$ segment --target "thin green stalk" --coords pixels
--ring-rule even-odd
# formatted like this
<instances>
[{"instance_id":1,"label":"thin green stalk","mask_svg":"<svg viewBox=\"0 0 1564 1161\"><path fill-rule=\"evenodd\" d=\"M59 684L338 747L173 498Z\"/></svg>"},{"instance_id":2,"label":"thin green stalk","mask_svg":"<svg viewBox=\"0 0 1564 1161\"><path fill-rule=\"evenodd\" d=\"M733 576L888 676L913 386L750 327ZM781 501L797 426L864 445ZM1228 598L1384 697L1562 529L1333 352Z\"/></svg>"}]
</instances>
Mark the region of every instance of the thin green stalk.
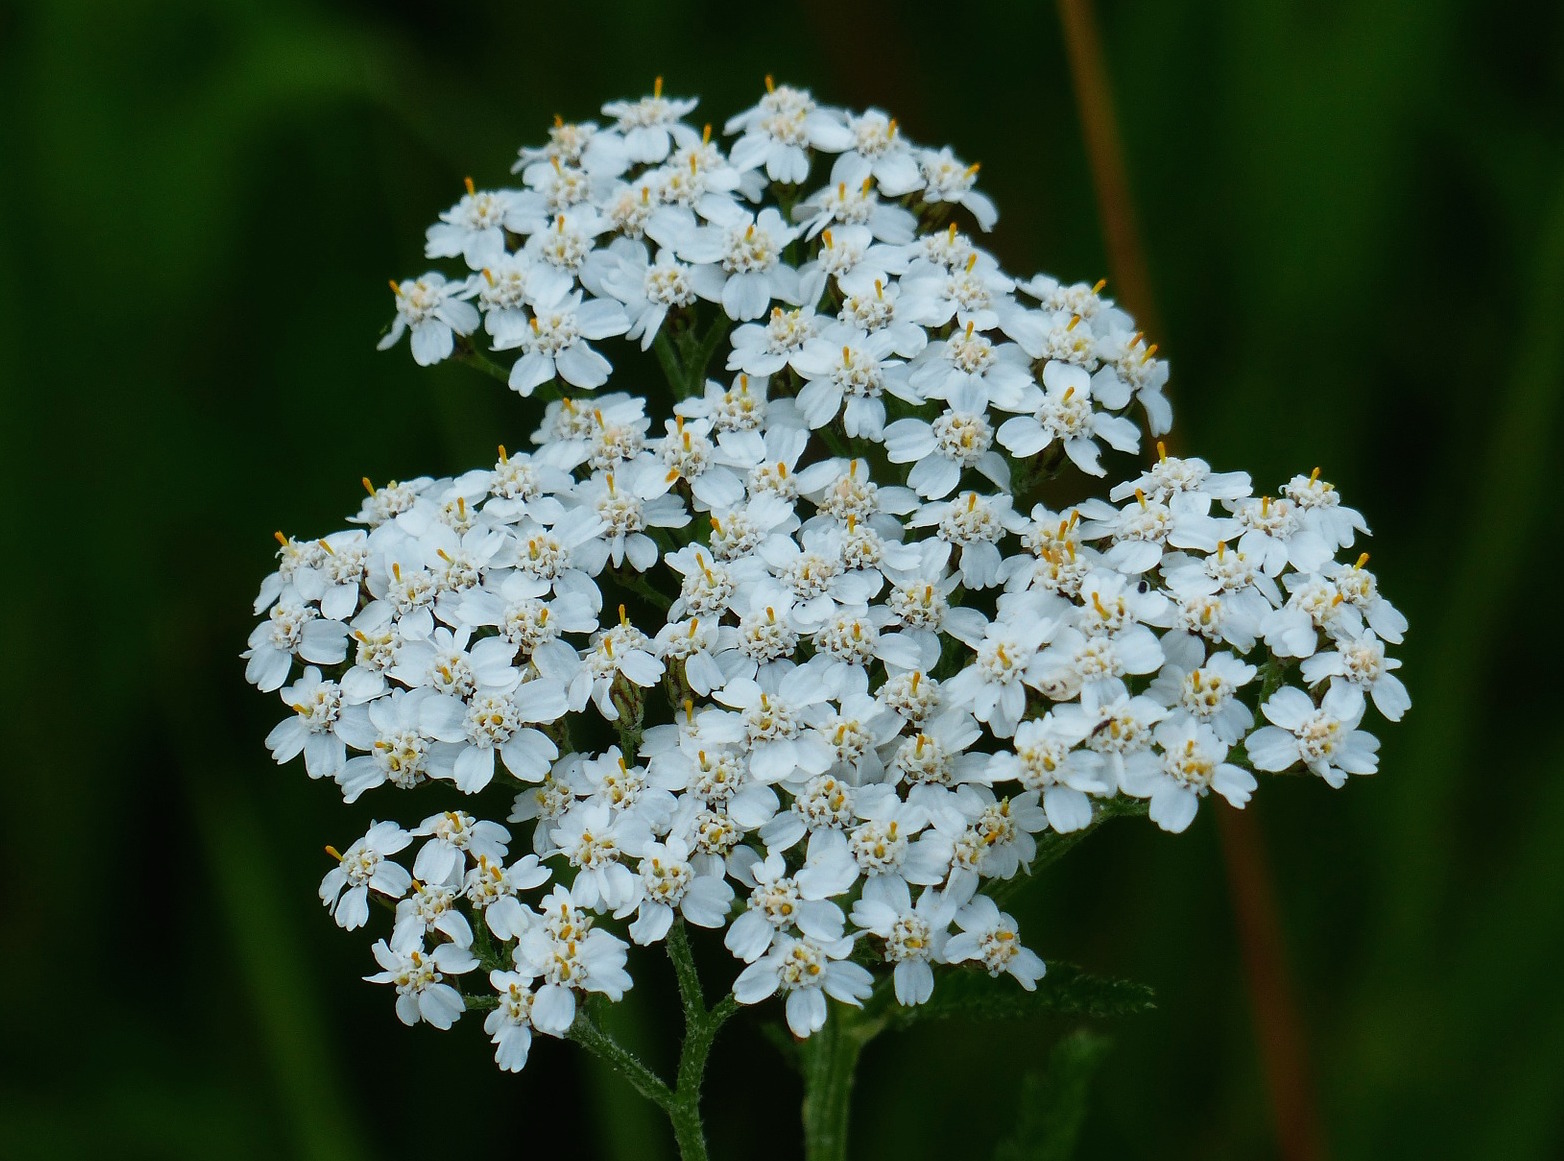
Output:
<instances>
[{"instance_id":1,"label":"thin green stalk","mask_svg":"<svg viewBox=\"0 0 1564 1161\"><path fill-rule=\"evenodd\" d=\"M459 362L493 378L509 387L510 383L510 372L504 367L490 359L483 353L473 349L463 350L459 348L453 357L455 361ZM533 397L547 401L561 399L557 380L551 380L536 387L533 392Z\"/></svg>"},{"instance_id":2,"label":"thin green stalk","mask_svg":"<svg viewBox=\"0 0 1564 1161\"><path fill-rule=\"evenodd\" d=\"M686 373L665 327L659 331L653 343L653 349L670 387L678 394L682 395L686 378Z\"/></svg>"},{"instance_id":3,"label":"thin green stalk","mask_svg":"<svg viewBox=\"0 0 1564 1161\"><path fill-rule=\"evenodd\" d=\"M702 392L709 362L727 335L729 329L725 318L719 315L708 332L701 341L686 369L687 377L684 394L692 396Z\"/></svg>"},{"instance_id":4,"label":"thin green stalk","mask_svg":"<svg viewBox=\"0 0 1564 1161\"><path fill-rule=\"evenodd\" d=\"M834 1004L825 1024L801 1045L804 1086L803 1118L806 1161L845 1161L847 1156L850 1107L856 1067L863 1048L883 1027L884 1019L868 1019L854 1009Z\"/></svg>"},{"instance_id":5,"label":"thin green stalk","mask_svg":"<svg viewBox=\"0 0 1564 1161\"><path fill-rule=\"evenodd\" d=\"M509 386L510 371L491 360L484 354L475 350L459 351L455 356L456 361L460 362Z\"/></svg>"},{"instance_id":6,"label":"thin green stalk","mask_svg":"<svg viewBox=\"0 0 1564 1161\"><path fill-rule=\"evenodd\" d=\"M706 1161L708 1155L700 1112L700 1092L711 1047L721 1026L737 1010L737 1003L730 994L711 1009L707 1009L694 957L682 919L676 919L665 942L675 970L685 1017L685 1037L681 1052L676 1083L668 1111L683 1161Z\"/></svg>"},{"instance_id":7,"label":"thin green stalk","mask_svg":"<svg viewBox=\"0 0 1564 1161\"><path fill-rule=\"evenodd\" d=\"M671 1110L674 1094L663 1081L633 1054L596 1025L583 1010L578 1010L576 1018L565 1036L580 1044L604 1062L643 1096L665 1110Z\"/></svg>"}]
</instances>

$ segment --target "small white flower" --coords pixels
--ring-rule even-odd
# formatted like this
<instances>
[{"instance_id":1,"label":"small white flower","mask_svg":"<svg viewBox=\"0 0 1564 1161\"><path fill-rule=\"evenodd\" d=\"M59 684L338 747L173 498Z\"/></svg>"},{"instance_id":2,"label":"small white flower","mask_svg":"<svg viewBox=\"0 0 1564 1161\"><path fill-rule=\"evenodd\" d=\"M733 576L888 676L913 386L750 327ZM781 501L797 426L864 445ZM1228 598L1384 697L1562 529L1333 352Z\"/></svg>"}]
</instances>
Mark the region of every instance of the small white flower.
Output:
<instances>
[{"instance_id":1,"label":"small white flower","mask_svg":"<svg viewBox=\"0 0 1564 1161\"><path fill-rule=\"evenodd\" d=\"M645 945L665 938L677 912L688 922L704 928L720 928L725 924L735 892L723 877L700 873L690 861L692 850L690 842L682 836L672 835L663 842L649 845L638 866L642 884L642 896L636 919L630 926L629 932L636 943Z\"/></svg>"},{"instance_id":2,"label":"small white flower","mask_svg":"<svg viewBox=\"0 0 1564 1161\"><path fill-rule=\"evenodd\" d=\"M495 970L489 976L491 985L498 994L498 1003L485 1019L484 1028L495 1046L495 1062L503 1071L520 1072L525 1066L532 1039L531 1013L534 1000L533 978L520 973Z\"/></svg>"},{"instance_id":3,"label":"small white flower","mask_svg":"<svg viewBox=\"0 0 1564 1161\"><path fill-rule=\"evenodd\" d=\"M350 931L361 926L368 920L368 891L373 890L393 900L400 899L411 886L411 877L405 868L389 860L389 856L397 854L411 843L413 836L393 822L380 822L371 825L367 833L339 856L328 847L328 853L337 859L337 865L322 879L319 894L338 925Z\"/></svg>"},{"instance_id":4,"label":"small white flower","mask_svg":"<svg viewBox=\"0 0 1564 1161\"><path fill-rule=\"evenodd\" d=\"M1412 704L1405 686L1392 671L1400 667L1400 660L1386 657L1384 645L1370 629L1362 635L1337 641L1335 649L1315 654L1302 663L1302 676L1311 685L1316 685L1328 678L1358 687L1371 697L1376 707L1389 721L1399 721Z\"/></svg>"},{"instance_id":5,"label":"small white flower","mask_svg":"<svg viewBox=\"0 0 1564 1161\"><path fill-rule=\"evenodd\" d=\"M1188 716L1165 721L1156 728L1156 739L1163 752L1159 768L1132 767L1123 781L1124 792L1139 797L1150 797L1150 817L1165 831L1176 833L1184 831L1196 815L1199 800L1213 790L1235 807L1243 808L1256 787L1255 778L1245 770L1225 761L1229 749L1209 727Z\"/></svg>"},{"instance_id":6,"label":"small white flower","mask_svg":"<svg viewBox=\"0 0 1564 1161\"><path fill-rule=\"evenodd\" d=\"M1028 991L1035 990L1037 981L1045 975L1045 964L1036 954L1021 945L1015 922L1009 915L1000 912L993 900L983 895L976 895L957 912L954 923L962 930L945 944L945 957L950 962L977 961L992 977L1007 972Z\"/></svg>"},{"instance_id":7,"label":"small white flower","mask_svg":"<svg viewBox=\"0 0 1564 1161\"><path fill-rule=\"evenodd\" d=\"M924 149L918 159L924 182L922 198L929 203L952 202L967 208L983 231L991 230L997 219L997 211L991 199L973 189L979 166L975 164L963 166L948 147L936 151Z\"/></svg>"},{"instance_id":8,"label":"small white flower","mask_svg":"<svg viewBox=\"0 0 1564 1161\"><path fill-rule=\"evenodd\" d=\"M534 995L530 1016L535 1030L562 1037L574 1021L579 993L599 993L617 1002L634 982L625 968L627 945L606 931L592 926L592 921L568 889L559 886L539 905L540 921L523 934L513 955L517 971L534 979Z\"/></svg>"},{"instance_id":9,"label":"small white flower","mask_svg":"<svg viewBox=\"0 0 1564 1161\"><path fill-rule=\"evenodd\" d=\"M798 272L781 261L783 249L798 236L800 230L787 226L776 209L766 208L754 216L742 212L729 224L695 228L686 234L671 240L671 247L680 258L693 265L689 275L691 285L700 297L720 304L730 319L743 321L762 317L774 298L793 305L800 302Z\"/></svg>"},{"instance_id":10,"label":"small white flower","mask_svg":"<svg viewBox=\"0 0 1564 1161\"><path fill-rule=\"evenodd\" d=\"M819 108L807 92L785 86L771 86L768 80L768 92L757 106L728 120L724 133L744 132L730 150L733 164L742 171L764 166L771 181L794 184L803 182L809 173L809 148L835 153L851 148L854 140L838 111Z\"/></svg>"},{"instance_id":11,"label":"small white flower","mask_svg":"<svg viewBox=\"0 0 1564 1161\"><path fill-rule=\"evenodd\" d=\"M439 214L440 222L428 229L425 256L431 258L461 256L472 270L479 270L503 257L505 253L504 219L512 210L517 197L513 190L476 191L471 180L467 178L467 192L454 207Z\"/></svg>"},{"instance_id":12,"label":"small white flower","mask_svg":"<svg viewBox=\"0 0 1564 1161\"><path fill-rule=\"evenodd\" d=\"M422 1020L441 1030L449 1029L466 1008L460 992L444 980L447 976L463 974L477 967L479 963L470 951L455 944L445 943L428 952L422 945L420 937L414 936L415 942L392 945L381 939L374 946L374 954L383 971L363 978L368 982L393 984L397 991L396 1014L404 1024L413 1025Z\"/></svg>"},{"instance_id":13,"label":"small white flower","mask_svg":"<svg viewBox=\"0 0 1564 1161\"><path fill-rule=\"evenodd\" d=\"M1247 753L1256 770L1281 771L1300 763L1336 789L1344 785L1349 775L1373 774L1377 767L1378 739L1357 728L1364 711L1364 697L1356 685L1332 684L1318 708L1304 691L1287 686L1277 690L1260 709L1271 724L1257 729L1246 740Z\"/></svg>"},{"instance_id":14,"label":"small white flower","mask_svg":"<svg viewBox=\"0 0 1564 1161\"><path fill-rule=\"evenodd\" d=\"M466 291L466 283L449 283L439 272L430 272L418 279L392 283L397 313L390 330L378 344L378 349L385 350L394 345L406 331L411 330L411 345L415 361L421 365L432 365L452 355L455 335L468 335L479 325L478 311L461 297Z\"/></svg>"},{"instance_id":15,"label":"small white flower","mask_svg":"<svg viewBox=\"0 0 1564 1161\"><path fill-rule=\"evenodd\" d=\"M1082 471L1099 477L1106 472L1099 462L1098 439L1120 451L1131 452L1139 446L1138 432L1133 423L1123 417L1109 415L1093 407L1092 379L1083 369L1054 360L1044 367L1042 391L1034 386L1025 391L1021 406L1032 414L1014 416L999 427L998 439L1016 458L1032 458L1060 440L1067 455Z\"/></svg>"},{"instance_id":16,"label":"small white flower","mask_svg":"<svg viewBox=\"0 0 1564 1161\"><path fill-rule=\"evenodd\" d=\"M616 101L606 103L602 108L603 115L615 118L616 128L622 136L626 155L632 163L658 163L664 160L675 143L685 147L699 140L698 134L680 120L698 106L698 99L663 98L661 78L658 78L652 96L635 101Z\"/></svg>"},{"instance_id":17,"label":"small white flower","mask_svg":"<svg viewBox=\"0 0 1564 1161\"><path fill-rule=\"evenodd\" d=\"M893 964L893 982L898 1002L908 1007L927 1002L933 991L935 980L931 964L943 962L950 924L957 909L956 901L935 890L923 890L915 907L905 881L897 878L875 878L865 884L862 897L854 906L851 917L853 923L883 940L885 962Z\"/></svg>"},{"instance_id":18,"label":"small white flower","mask_svg":"<svg viewBox=\"0 0 1564 1161\"><path fill-rule=\"evenodd\" d=\"M827 1016L826 996L859 1008L873 991L873 978L865 968L848 960L854 941L849 937L823 942L807 937L781 936L768 953L744 969L735 980L733 995L742 1004L755 1004L782 990L787 996L785 1011L789 1028L797 1037L807 1037L823 1027Z\"/></svg>"},{"instance_id":19,"label":"small white flower","mask_svg":"<svg viewBox=\"0 0 1564 1161\"><path fill-rule=\"evenodd\" d=\"M1013 751L994 754L987 768L991 781L1016 780L1027 790L1041 792L1043 807L1052 828L1062 833L1083 829L1092 822L1091 796L1107 796L1117 789L1102 777L1102 756L1081 746L1087 736L1079 719L1071 723L1052 714L1020 723L1013 738Z\"/></svg>"},{"instance_id":20,"label":"small white flower","mask_svg":"<svg viewBox=\"0 0 1564 1161\"><path fill-rule=\"evenodd\" d=\"M497 823L478 819L464 811L457 810L429 816L411 833L417 836L428 836L415 861L413 873L421 882L459 882L469 856L475 860L481 857L491 861L503 860L510 837L509 832Z\"/></svg>"},{"instance_id":21,"label":"small white flower","mask_svg":"<svg viewBox=\"0 0 1564 1161\"><path fill-rule=\"evenodd\" d=\"M631 325L620 303L599 299L583 302L580 292L560 296L538 304L525 329L494 344L497 351L518 345L524 353L512 366L508 384L522 396L530 396L537 386L558 376L562 381L590 391L607 382L612 364L588 345L589 341L625 333Z\"/></svg>"}]
</instances>

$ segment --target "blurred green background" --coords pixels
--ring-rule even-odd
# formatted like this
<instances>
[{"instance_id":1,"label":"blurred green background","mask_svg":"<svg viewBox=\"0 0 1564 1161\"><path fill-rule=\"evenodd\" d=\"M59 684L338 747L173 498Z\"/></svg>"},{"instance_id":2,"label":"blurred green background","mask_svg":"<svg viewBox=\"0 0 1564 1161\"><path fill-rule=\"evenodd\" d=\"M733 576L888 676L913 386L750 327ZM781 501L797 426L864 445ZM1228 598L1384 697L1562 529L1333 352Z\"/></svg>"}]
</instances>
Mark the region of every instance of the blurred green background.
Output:
<instances>
[{"instance_id":1,"label":"blurred green background","mask_svg":"<svg viewBox=\"0 0 1564 1161\"><path fill-rule=\"evenodd\" d=\"M564 1145L607 1160L667 1156L661 1128L571 1046L542 1043L521 1078L495 1072L476 1019L445 1035L397 1025L361 938L336 931L314 897L326 843L356 834L333 789L271 766L261 742L278 711L240 679L251 594L272 560L272 529L324 533L358 505L358 478L452 473L526 439L528 412L489 380L372 349L392 310L385 279L422 272L422 230L472 176L492 184L556 112L577 120L663 76L715 121L753 101L768 71L832 102L888 108L916 139L977 160L1003 216L990 244L1010 268L1088 280L1109 273L1055 9L1035 4L533 5L225 0L0 0L0 425L12 512L3 611L5 981L0 1000L0 1154L12 1158L376 1157L413 1149L498 1158ZM1403 657L1416 706L1402 728L1386 731L1381 775L1338 793L1302 778L1264 787L1249 812L1263 844L1324 1148L1332 1158L1563 1155L1564 761L1555 693L1561 638L1551 585L1560 561L1555 479L1564 366L1564 25L1560 7L1448 1L1104 3L1098 13L1185 446L1268 487L1317 463L1371 519L1375 569L1414 627ZM1118 1025L1091 1099L1082 1157L1298 1156L1298 1142L1278 1143L1214 811L1177 842L1146 824L1109 827L1029 893L1018 913L1039 951L1154 985L1158 1010ZM857 1156L986 1156L1012 1122L1021 1079L1071 1021L932 1027L870 1047L854 1125ZM797 1084L750 1026L737 1021L718 1044L712 1093L715 1156L795 1157ZM627 1014L630 1036L666 1041L672 983L650 967Z\"/></svg>"}]
</instances>

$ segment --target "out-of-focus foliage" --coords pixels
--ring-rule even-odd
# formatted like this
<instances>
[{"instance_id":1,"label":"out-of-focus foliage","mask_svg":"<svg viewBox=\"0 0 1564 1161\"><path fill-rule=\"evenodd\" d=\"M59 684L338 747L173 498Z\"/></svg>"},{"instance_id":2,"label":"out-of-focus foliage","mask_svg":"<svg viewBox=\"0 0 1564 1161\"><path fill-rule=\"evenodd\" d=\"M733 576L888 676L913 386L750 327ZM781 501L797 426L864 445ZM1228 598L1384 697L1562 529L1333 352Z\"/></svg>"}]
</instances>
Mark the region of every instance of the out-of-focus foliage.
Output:
<instances>
[{"instance_id":1,"label":"out-of-focus foliage","mask_svg":"<svg viewBox=\"0 0 1564 1161\"><path fill-rule=\"evenodd\" d=\"M1003 216L991 243L1009 267L1088 279L1107 272L1058 29L1051 5L389 4L358 0L0 0L0 443L13 502L5 577L3 868L8 893L0 1137L7 1157L369 1157L430 1139L481 1157L515 1152L526 1125L605 1157L657 1157L662 1128L570 1048L544 1043L522 1078L496 1073L474 1020L450 1036L397 1025L385 995L353 979L372 968L315 903L321 844L348 836L333 789L270 766L261 742L276 714L240 681L250 595L270 561L271 529L329 530L356 506L356 479L451 473L527 440L521 405L486 379L372 349L391 308L385 278L421 272L422 226L458 195L463 175L494 182L556 112L577 119L665 74L670 93L699 93L714 120L750 102L769 71L839 102L888 108L918 137L978 159ZM1375 524L1375 569L1414 627L1404 657L1415 710L1387 742L1380 776L1338 796L1310 779L1268 783L1256 797L1332 1155L1549 1157L1564 1151L1564 998L1554 978L1564 950L1564 773L1553 733L1561 644L1550 579L1560 563L1553 474L1564 394L1564 15L1449 0L1268 4L1220 2L1099 6L1184 445L1270 485L1315 459ZM1155 987L1157 1009L1116 1023L1081 1132L1080 1156L1265 1156L1276 1152L1216 833L1208 815L1178 844L1147 828L1105 828L1014 905L1038 950ZM1011 1131L1021 1084L1079 1018L1047 1015L1004 1024L933 1022L881 1039L865 1056L854 1131L863 1157L990 1151ZM711 1097L714 1156L795 1155L786 1133L752 1129L798 1092L777 1055L741 1021L718 1044ZM650 977L615 1029L660 1064L676 1026L671 981Z\"/></svg>"}]
</instances>

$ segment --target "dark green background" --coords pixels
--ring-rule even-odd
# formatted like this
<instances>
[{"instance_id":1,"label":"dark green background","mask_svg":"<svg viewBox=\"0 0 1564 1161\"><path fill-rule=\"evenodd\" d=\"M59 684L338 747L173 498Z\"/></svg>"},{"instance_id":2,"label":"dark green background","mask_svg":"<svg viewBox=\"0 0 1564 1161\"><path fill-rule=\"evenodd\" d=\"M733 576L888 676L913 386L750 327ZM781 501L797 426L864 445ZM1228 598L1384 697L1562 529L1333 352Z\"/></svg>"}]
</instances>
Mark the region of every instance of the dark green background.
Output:
<instances>
[{"instance_id":1,"label":"dark green background","mask_svg":"<svg viewBox=\"0 0 1564 1161\"><path fill-rule=\"evenodd\" d=\"M767 71L840 103L888 108L918 140L979 160L1002 217L990 244L1011 269L1090 279L1108 272L1057 21L1052 5L586 5L0 0L0 377L8 495L3 613L4 960L0 1153L8 1157L373 1157L399 1150L478 1157L527 1156L554 1141L603 1158L663 1157L660 1128L570 1046L544 1043L521 1078L496 1073L475 1019L447 1035L395 1023L388 992L361 983L369 941L334 929L314 898L325 843L354 835L333 788L270 765L261 742L278 710L240 681L251 594L271 562L273 528L324 533L357 506L359 479L460 471L529 430L521 405L486 379L372 349L391 308L385 278L422 272L422 231L469 175L500 182L518 144L538 141L554 112L585 119L602 100L644 92L657 72L717 121L753 100ZM1559 13L1486 2L1102 3L1101 24L1186 447L1270 486L1319 463L1375 526L1374 568L1413 623L1404 670L1416 704L1404 727L1386 731L1381 774L1334 793L1313 779L1264 786L1251 809L1265 842L1326 1138L1334 1157L1557 1157L1564 1148L1564 1013L1557 970L1564 947L1564 763L1559 750L1558 454L1564 358L1564 23ZM1122 822L1094 838L1020 905L1023 926L1039 951L1154 985L1159 1010L1116 1027L1084 1133L1084 1156L1265 1157L1277 1152L1218 836L1209 809L1182 840ZM855 1138L861 1156L984 1156L1009 1125L1021 1078L1068 1022L930 1029L877 1043L866 1056ZM715 1056L713 1139L720 1157L795 1155L797 1086L750 1027L736 1023ZM661 969L648 969L626 1015L656 1042L674 1006Z\"/></svg>"}]
</instances>

